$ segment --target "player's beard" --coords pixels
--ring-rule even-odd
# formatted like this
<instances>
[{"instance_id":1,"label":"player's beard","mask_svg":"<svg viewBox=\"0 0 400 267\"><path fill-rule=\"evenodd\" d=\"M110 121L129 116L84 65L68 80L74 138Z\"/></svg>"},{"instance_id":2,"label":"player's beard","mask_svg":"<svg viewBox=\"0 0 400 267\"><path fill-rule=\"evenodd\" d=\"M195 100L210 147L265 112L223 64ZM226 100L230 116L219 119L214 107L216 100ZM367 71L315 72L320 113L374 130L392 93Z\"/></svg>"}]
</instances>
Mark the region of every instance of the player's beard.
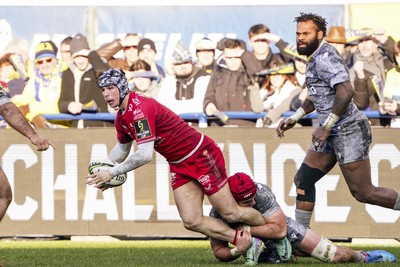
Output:
<instances>
[{"instance_id":1,"label":"player's beard","mask_svg":"<svg viewBox=\"0 0 400 267\"><path fill-rule=\"evenodd\" d=\"M306 42L302 42L302 44L306 44L306 46L304 47L299 47L299 42L297 42L297 51L300 55L304 55L308 57L317 49L319 45L319 41L317 37L313 39L311 43L307 44Z\"/></svg>"}]
</instances>

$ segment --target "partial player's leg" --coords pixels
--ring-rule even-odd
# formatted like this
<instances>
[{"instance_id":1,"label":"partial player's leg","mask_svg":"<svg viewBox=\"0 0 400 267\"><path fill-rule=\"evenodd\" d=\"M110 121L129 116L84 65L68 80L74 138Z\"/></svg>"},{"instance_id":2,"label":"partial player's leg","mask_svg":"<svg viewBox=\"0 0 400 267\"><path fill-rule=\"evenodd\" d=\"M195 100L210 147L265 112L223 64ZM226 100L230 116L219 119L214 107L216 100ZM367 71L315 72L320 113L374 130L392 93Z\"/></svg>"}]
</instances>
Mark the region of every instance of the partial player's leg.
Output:
<instances>
[{"instance_id":1,"label":"partial player's leg","mask_svg":"<svg viewBox=\"0 0 400 267\"><path fill-rule=\"evenodd\" d=\"M5 174L2 168L0 166L0 221L2 220L6 212L6 211L12 200L12 192L11 187Z\"/></svg>"},{"instance_id":2,"label":"partial player's leg","mask_svg":"<svg viewBox=\"0 0 400 267\"><path fill-rule=\"evenodd\" d=\"M295 176L294 182L296 186L297 197L296 200L296 207L295 216L297 221L307 227L309 227L310 222L312 214L315 204L315 183L318 181L327 173L333 168L336 163L336 159L332 155L324 153L320 153L313 150L308 150L308 151L302 165L298 171Z\"/></svg>"},{"instance_id":3,"label":"partial player's leg","mask_svg":"<svg viewBox=\"0 0 400 267\"><path fill-rule=\"evenodd\" d=\"M347 247L337 246L331 241L325 237L314 231L308 228L304 238L300 244L297 248L298 250L306 255L311 256L321 261L329 263L335 263L363 262L364 258L363 254L355 251Z\"/></svg>"},{"instance_id":4,"label":"partial player's leg","mask_svg":"<svg viewBox=\"0 0 400 267\"><path fill-rule=\"evenodd\" d=\"M251 207L243 207L239 206L233 197L227 182L220 190L213 194L208 196L208 198L211 204L218 212L224 219L230 222L240 222L249 225L260 225L265 224L265 220L260 212ZM246 264L251 265L257 264L259 257L265 248L263 241L253 237L251 247L247 251L245 256L246 260ZM228 238L232 236L227 236ZM232 239L235 240L236 238Z\"/></svg>"},{"instance_id":5,"label":"partial player's leg","mask_svg":"<svg viewBox=\"0 0 400 267\"><path fill-rule=\"evenodd\" d=\"M251 207L240 207L237 203L233 197L228 184L225 184L219 191L207 197L211 204L218 212L224 219L231 223L239 222L250 225L261 225L266 223L263 217L260 212Z\"/></svg>"},{"instance_id":6,"label":"partial player's leg","mask_svg":"<svg viewBox=\"0 0 400 267\"><path fill-rule=\"evenodd\" d=\"M197 190L201 190L208 198L211 204L228 223L236 223L240 222L250 225L260 225L265 224L264 218L259 212L252 208L248 207L239 207L232 195L228 183L224 157L221 150L211 138L204 136L204 140L201 146L192 156L179 164L170 164L170 171L174 174L173 187L177 188L178 184L182 184L186 181L191 180L197 180Z\"/></svg>"},{"instance_id":7,"label":"partial player's leg","mask_svg":"<svg viewBox=\"0 0 400 267\"><path fill-rule=\"evenodd\" d=\"M369 159L363 160L351 163L340 165L341 170L347 183L351 193L359 202L382 206L387 208L399 210L400 208L399 197L399 193L392 189L383 187L377 187L372 184L371 179L371 170L370 163Z\"/></svg>"},{"instance_id":8,"label":"partial player's leg","mask_svg":"<svg viewBox=\"0 0 400 267\"><path fill-rule=\"evenodd\" d=\"M338 160L341 169L352 195L360 202L372 204L392 209L400 210L400 198L398 193L392 189L373 186L371 179L371 170L368 152L371 141L371 131L370 126L367 120L360 121L357 121L345 127L340 131L338 131L337 138L334 139L334 143L336 154L339 155Z\"/></svg>"},{"instance_id":9,"label":"partial player's leg","mask_svg":"<svg viewBox=\"0 0 400 267\"><path fill-rule=\"evenodd\" d=\"M234 240L236 231L231 228L220 220L209 217L203 215L203 202L204 196L200 185L195 181L191 181L181 186L173 191L175 200L180 216L181 217L185 228L189 230L201 233L207 236L226 241L231 242Z\"/></svg>"}]
</instances>

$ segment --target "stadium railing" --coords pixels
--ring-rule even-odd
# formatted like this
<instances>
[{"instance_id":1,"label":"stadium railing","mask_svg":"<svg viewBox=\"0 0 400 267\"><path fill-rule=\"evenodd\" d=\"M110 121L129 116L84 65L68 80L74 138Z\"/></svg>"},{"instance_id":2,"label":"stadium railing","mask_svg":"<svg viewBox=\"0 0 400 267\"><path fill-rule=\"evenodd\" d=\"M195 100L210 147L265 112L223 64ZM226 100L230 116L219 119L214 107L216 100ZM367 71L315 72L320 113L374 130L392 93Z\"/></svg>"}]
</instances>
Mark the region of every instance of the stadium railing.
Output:
<instances>
[{"instance_id":1,"label":"stadium railing","mask_svg":"<svg viewBox=\"0 0 400 267\"><path fill-rule=\"evenodd\" d=\"M62 114L48 114L42 115L48 120L57 120L61 121L66 120L92 120L113 121L116 115L113 113L82 113L78 115L74 115L61 113ZM247 112L238 112L228 111L224 112L229 118L234 119L254 119L263 118L267 113L265 112L261 113ZM183 113L178 115L184 120L198 121L199 123L204 125L209 120L214 120L218 118L214 117L210 117L202 113ZM368 118L386 118L391 116L386 115L382 115L379 111L362 111ZM311 113L303 118L315 119L317 114ZM282 117L287 117L291 116L294 112L287 112L282 115Z\"/></svg>"}]
</instances>

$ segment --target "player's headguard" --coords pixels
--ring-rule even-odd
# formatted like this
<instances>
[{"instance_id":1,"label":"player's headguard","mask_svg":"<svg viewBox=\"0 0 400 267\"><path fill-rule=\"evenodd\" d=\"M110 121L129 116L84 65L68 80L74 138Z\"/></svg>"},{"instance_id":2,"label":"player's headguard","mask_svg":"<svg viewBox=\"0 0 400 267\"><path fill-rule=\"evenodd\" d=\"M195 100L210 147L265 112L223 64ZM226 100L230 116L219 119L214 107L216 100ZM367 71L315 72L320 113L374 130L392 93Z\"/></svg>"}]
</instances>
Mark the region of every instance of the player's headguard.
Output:
<instances>
[{"instance_id":1,"label":"player's headguard","mask_svg":"<svg viewBox=\"0 0 400 267\"><path fill-rule=\"evenodd\" d=\"M243 201L252 198L256 193L256 186L254 182L250 176L244 173L238 172L228 178L228 181L232 194L236 201Z\"/></svg>"},{"instance_id":2,"label":"player's headguard","mask_svg":"<svg viewBox=\"0 0 400 267\"><path fill-rule=\"evenodd\" d=\"M99 87L115 86L119 89L120 95L120 100L119 104L121 104L124 98L128 95L130 91L128 85L127 79L126 78L125 73L122 69L112 68L105 71L100 75L98 79L98 83Z\"/></svg>"}]
</instances>

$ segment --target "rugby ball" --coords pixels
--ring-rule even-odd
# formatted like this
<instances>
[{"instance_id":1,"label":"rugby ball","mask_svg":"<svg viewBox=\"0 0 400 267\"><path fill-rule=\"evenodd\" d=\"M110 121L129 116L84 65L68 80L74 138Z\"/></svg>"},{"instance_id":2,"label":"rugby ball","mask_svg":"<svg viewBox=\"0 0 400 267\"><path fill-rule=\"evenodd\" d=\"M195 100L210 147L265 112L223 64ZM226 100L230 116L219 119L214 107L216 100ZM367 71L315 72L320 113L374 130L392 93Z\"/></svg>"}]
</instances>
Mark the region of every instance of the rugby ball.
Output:
<instances>
[{"instance_id":1,"label":"rugby ball","mask_svg":"<svg viewBox=\"0 0 400 267\"><path fill-rule=\"evenodd\" d=\"M100 171L109 169L110 168L116 165L115 164L115 163L109 160L95 160L90 163L88 169L89 174L93 174ZM126 180L127 178L126 172L122 174L118 175L111 178L111 180L103 184L103 186L108 187L114 187L122 185Z\"/></svg>"}]
</instances>

